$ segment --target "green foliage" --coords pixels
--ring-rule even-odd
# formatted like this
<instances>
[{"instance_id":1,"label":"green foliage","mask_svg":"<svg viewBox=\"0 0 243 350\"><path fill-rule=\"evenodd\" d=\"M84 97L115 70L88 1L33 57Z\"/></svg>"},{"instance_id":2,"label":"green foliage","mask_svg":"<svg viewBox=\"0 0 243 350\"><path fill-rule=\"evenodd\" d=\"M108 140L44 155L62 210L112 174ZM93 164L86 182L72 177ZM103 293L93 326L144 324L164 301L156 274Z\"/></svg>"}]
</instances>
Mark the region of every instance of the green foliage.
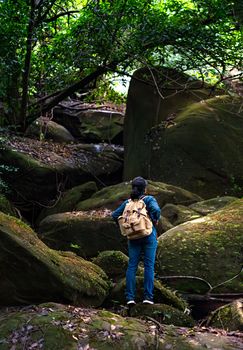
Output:
<instances>
[{"instance_id":1,"label":"green foliage","mask_svg":"<svg viewBox=\"0 0 243 350\"><path fill-rule=\"evenodd\" d=\"M5 165L7 164L0 164L0 194L2 194L10 192L10 188L9 188L8 184L4 178L7 174L15 172L17 172L18 169L16 167ZM6 138L1 136L0 139L0 153L4 148L4 144L6 140ZM1 127L0 130L1 132Z\"/></svg>"},{"instance_id":2,"label":"green foliage","mask_svg":"<svg viewBox=\"0 0 243 350\"><path fill-rule=\"evenodd\" d=\"M241 196L243 192L243 187L239 183L235 177L236 176L231 175L230 178L231 189L234 195L237 196Z\"/></svg>"},{"instance_id":3,"label":"green foliage","mask_svg":"<svg viewBox=\"0 0 243 350\"><path fill-rule=\"evenodd\" d=\"M86 77L100 67L105 67L107 71L124 75L143 65L162 65L185 71L190 71L209 81L216 82L225 77L229 68L242 66L242 5L240 1L216 0L168 0L164 1L132 0L123 0L51 1L31 2L10 0L0 2L0 29L2 34L0 40L0 72L2 78L0 84L0 98L5 104L9 123L19 123L24 116L19 115L19 106L24 93L23 86L26 85L29 100L63 89ZM85 86L85 91L98 88L94 94L94 98L106 98L116 102L120 97L102 80L98 82L94 81ZM31 32L29 27L32 22L33 26ZM31 67L30 74L25 73Z\"/></svg>"},{"instance_id":4,"label":"green foliage","mask_svg":"<svg viewBox=\"0 0 243 350\"><path fill-rule=\"evenodd\" d=\"M111 80L104 77L98 82L96 88L95 88L85 97L85 101L88 102L94 102L97 104L102 104L106 102L110 102L114 103L118 105L123 104L126 102L126 97L125 93L120 92L116 90L115 89L115 85Z\"/></svg>"}]
</instances>

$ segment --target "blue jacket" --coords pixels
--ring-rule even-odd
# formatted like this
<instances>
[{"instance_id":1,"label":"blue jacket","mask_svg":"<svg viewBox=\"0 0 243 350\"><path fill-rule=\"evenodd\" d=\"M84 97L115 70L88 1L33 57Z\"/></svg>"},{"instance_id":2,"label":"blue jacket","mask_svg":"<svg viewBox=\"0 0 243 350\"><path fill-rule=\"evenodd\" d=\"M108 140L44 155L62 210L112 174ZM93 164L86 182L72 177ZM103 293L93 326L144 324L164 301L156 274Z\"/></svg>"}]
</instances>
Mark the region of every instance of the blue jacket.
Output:
<instances>
[{"instance_id":1,"label":"blue jacket","mask_svg":"<svg viewBox=\"0 0 243 350\"><path fill-rule=\"evenodd\" d=\"M146 208L151 219L153 223L152 235L153 234L156 238L156 229L154 225L154 223L155 223L159 220L161 211L159 206L156 200L153 196L147 195L144 196L143 201L145 202ZM126 205L128 202L128 200L125 200L116 210L112 212L112 218L117 222L119 216L121 216L124 210Z\"/></svg>"}]
</instances>

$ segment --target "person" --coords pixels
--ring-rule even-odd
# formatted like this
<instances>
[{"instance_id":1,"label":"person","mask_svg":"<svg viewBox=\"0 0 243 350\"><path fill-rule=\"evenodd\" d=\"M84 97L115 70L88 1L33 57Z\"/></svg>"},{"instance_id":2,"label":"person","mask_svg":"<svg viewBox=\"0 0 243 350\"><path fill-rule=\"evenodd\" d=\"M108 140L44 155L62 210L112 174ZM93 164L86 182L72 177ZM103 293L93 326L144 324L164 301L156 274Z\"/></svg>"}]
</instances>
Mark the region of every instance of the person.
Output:
<instances>
[{"instance_id":1,"label":"person","mask_svg":"<svg viewBox=\"0 0 243 350\"><path fill-rule=\"evenodd\" d=\"M144 298L143 303L149 304L153 304L154 278L154 269L157 245L157 237L156 226L160 217L161 210L155 198L150 195L145 195L146 192L147 182L143 177L139 176L132 180L132 191L130 196L131 200L137 200L142 198L145 203L148 214L153 224L151 234L143 238L128 240L128 252L129 258L128 267L126 273L126 295L127 305L131 306L135 304L136 284L136 274L139 263L143 255L144 271ZM113 219L118 223L118 219L122 214L128 201L126 199L112 214Z\"/></svg>"}]
</instances>

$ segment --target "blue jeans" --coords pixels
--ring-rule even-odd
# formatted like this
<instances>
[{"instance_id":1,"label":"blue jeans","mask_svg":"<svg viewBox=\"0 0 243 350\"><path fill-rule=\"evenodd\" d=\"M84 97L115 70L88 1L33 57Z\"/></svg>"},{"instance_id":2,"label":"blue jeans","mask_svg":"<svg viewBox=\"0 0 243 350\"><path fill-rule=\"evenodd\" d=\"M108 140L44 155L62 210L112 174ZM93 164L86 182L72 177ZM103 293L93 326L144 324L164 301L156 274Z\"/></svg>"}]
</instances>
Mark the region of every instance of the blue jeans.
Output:
<instances>
[{"instance_id":1,"label":"blue jeans","mask_svg":"<svg viewBox=\"0 0 243 350\"><path fill-rule=\"evenodd\" d=\"M156 253L157 245L156 232L153 231L149 236L140 239L128 241L129 262L126 274L126 297L127 301L135 299L136 289L136 274L138 266L142 254L143 252L144 268L144 299L153 301L154 279L154 268Z\"/></svg>"}]
</instances>

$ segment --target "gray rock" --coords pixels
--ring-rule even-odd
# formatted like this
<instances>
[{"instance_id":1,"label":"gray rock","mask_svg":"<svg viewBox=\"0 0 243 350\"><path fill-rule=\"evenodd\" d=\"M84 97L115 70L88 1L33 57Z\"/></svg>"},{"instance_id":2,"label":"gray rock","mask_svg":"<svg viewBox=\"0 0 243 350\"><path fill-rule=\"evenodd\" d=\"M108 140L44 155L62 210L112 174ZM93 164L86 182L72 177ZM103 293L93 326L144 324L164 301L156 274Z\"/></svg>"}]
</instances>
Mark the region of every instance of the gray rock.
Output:
<instances>
[{"instance_id":1,"label":"gray rock","mask_svg":"<svg viewBox=\"0 0 243 350\"><path fill-rule=\"evenodd\" d=\"M37 119L27 128L26 133L26 135L32 137L34 136L41 140L42 139L51 139L54 141L62 143L63 142L73 142L75 139L72 135L66 128L59 124L53 121L48 119L48 118L41 117Z\"/></svg>"}]
</instances>

